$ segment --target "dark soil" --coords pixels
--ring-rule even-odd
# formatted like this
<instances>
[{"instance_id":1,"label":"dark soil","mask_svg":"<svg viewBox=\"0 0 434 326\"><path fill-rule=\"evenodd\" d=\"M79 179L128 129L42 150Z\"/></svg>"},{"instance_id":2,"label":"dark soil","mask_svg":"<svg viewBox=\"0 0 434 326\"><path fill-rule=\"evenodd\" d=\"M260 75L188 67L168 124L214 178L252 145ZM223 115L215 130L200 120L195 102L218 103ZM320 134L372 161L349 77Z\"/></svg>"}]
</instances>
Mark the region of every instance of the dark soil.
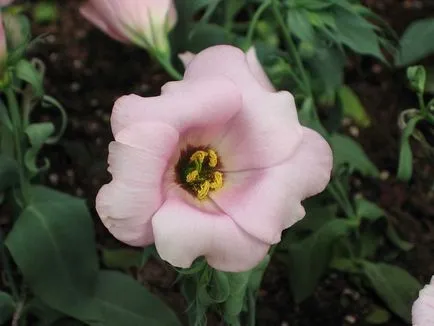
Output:
<instances>
[{"instance_id":1,"label":"dark soil","mask_svg":"<svg viewBox=\"0 0 434 326\"><path fill-rule=\"evenodd\" d=\"M109 119L114 100L121 95L132 93L147 96L158 94L160 88L169 78L157 65L152 63L145 51L113 41L87 23L79 14L77 0L61 0L60 17L56 23L43 26L34 25L34 35L47 32L46 45L35 48L32 55L42 58L47 66L46 91L57 98L66 108L69 115L69 124L61 144L45 148L45 153L52 161L52 168L42 181L49 185L87 199L91 208L98 189L110 179L106 169L107 147L112 138L109 123ZM426 283L434 272L434 222L434 208L431 187L434 182L432 167L416 153L415 177L410 185L398 182L395 178L399 146L399 132L396 122L400 111L413 106L416 102L411 92L406 89L403 71L392 71L369 59L363 59L363 69L349 68L347 81L360 96L373 120L372 126L364 130L359 130L353 126L343 127L360 141L371 158L383 172L382 180L361 180L355 183L355 189L376 200L388 213L390 218L406 239L415 244L415 248L410 252L399 257L399 262L422 282ZM273 262L266 273L258 303L258 324L266 326L282 325L301 326L312 326L363 325L363 315L375 304L382 304L371 292L359 293L344 276L333 273L325 277L314 295L301 305L293 304L287 285L286 271L278 262ZM413 20L434 15L434 3L430 0L423 1L365 0L367 4L388 21L400 33ZM171 268L152 259L138 274L138 279L159 295L182 316L187 306L174 283L175 274ZM121 246L105 229L95 215L98 242L107 247ZM404 326L403 322L394 318L387 324L393 326ZM218 323L209 321L210 326Z\"/></svg>"}]
</instances>

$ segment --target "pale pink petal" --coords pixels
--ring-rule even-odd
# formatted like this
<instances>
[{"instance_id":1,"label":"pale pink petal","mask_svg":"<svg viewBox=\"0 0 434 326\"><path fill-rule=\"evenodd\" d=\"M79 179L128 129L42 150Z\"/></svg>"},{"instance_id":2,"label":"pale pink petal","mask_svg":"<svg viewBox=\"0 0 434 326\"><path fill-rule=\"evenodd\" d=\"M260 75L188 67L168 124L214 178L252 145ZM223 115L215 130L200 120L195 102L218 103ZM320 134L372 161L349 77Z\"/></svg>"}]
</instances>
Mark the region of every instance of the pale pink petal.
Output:
<instances>
[{"instance_id":1,"label":"pale pink petal","mask_svg":"<svg viewBox=\"0 0 434 326\"><path fill-rule=\"evenodd\" d=\"M218 45L206 49L197 54L188 66L184 76L184 80L189 80L206 77L219 76L224 76L232 80L242 92L244 97L254 96L257 91L264 90L262 86L253 75L249 67L245 53L235 47L227 45Z\"/></svg>"},{"instance_id":2,"label":"pale pink petal","mask_svg":"<svg viewBox=\"0 0 434 326\"><path fill-rule=\"evenodd\" d=\"M414 303L412 309L412 318L413 326L434 326L434 276L431 280L430 284L426 285L419 293L419 297Z\"/></svg>"},{"instance_id":3,"label":"pale pink petal","mask_svg":"<svg viewBox=\"0 0 434 326\"><path fill-rule=\"evenodd\" d=\"M280 163L287 159L300 144L302 137L302 128L299 123L295 104L293 96L289 93L285 91L274 93L258 90L255 97L244 98L244 107L226 126L226 131L221 139L215 139L211 146L216 148L220 155L224 171L240 171L248 169L269 167Z\"/></svg>"},{"instance_id":4,"label":"pale pink petal","mask_svg":"<svg viewBox=\"0 0 434 326\"><path fill-rule=\"evenodd\" d=\"M213 213L202 211L179 198L177 194L171 193L166 201L155 214L152 220L156 248L161 258L178 267L188 268L197 257L204 256L210 266L222 271L235 272L247 271L256 266L265 256L269 248L268 245L249 235L236 225L230 217L221 213Z\"/></svg>"},{"instance_id":5,"label":"pale pink petal","mask_svg":"<svg viewBox=\"0 0 434 326\"><path fill-rule=\"evenodd\" d=\"M13 2L15 1L13 0L0 0L0 7L8 6L9 5Z\"/></svg>"},{"instance_id":6,"label":"pale pink petal","mask_svg":"<svg viewBox=\"0 0 434 326\"><path fill-rule=\"evenodd\" d=\"M191 61L195 58L196 55L193 53L188 51L183 53L178 54L178 58L180 59L184 66L185 67L187 67Z\"/></svg>"},{"instance_id":7,"label":"pale pink petal","mask_svg":"<svg viewBox=\"0 0 434 326\"><path fill-rule=\"evenodd\" d=\"M185 132L189 129L202 127L211 128L216 125L224 124L236 114L242 108L241 96L234 84L225 78L218 77L214 78L199 79L192 81L173 82L166 85L162 95L157 97L142 98L136 95L132 95L124 96L117 100L114 107L111 119L112 130L115 136L121 130L130 124L140 121L160 121L172 126L180 132Z\"/></svg>"},{"instance_id":8,"label":"pale pink petal","mask_svg":"<svg viewBox=\"0 0 434 326\"><path fill-rule=\"evenodd\" d=\"M256 51L254 47L252 47L247 51L246 55L247 61L250 69L252 73L261 85L266 89L272 92L276 90L275 89L263 68L257 56L257 55Z\"/></svg>"},{"instance_id":9,"label":"pale pink petal","mask_svg":"<svg viewBox=\"0 0 434 326\"><path fill-rule=\"evenodd\" d=\"M124 43L130 43L129 39L116 27L116 18L112 15L112 10L109 6L109 4L106 4L105 1L101 2L102 5L104 5L103 9L97 10L94 5L94 1L90 1L80 6L80 13L89 21L96 26L102 31L107 34L114 39Z\"/></svg>"},{"instance_id":10,"label":"pale pink petal","mask_svg":"<svg viewBox=\"0 0 434 326\"><path fill-rule=\"evenodd\" d=\"M116 136L116 141L110 144L108 161L109 165L108 171L112 174L113 180L108 184L102 187L98 194L96 201L96 209L104 224L116 238L132 245L143 245L152 243L153 239L149 221L153 214L160 206L163 200L163 177L170 159L177 147L179 137L177 131L170 126L160 123L150 122L152 123L138 123L130 126L119 132Z\"/></svg>"},{"instance_id":11,"label":"pale pink petal","mask_svg":"<svg viewBox=\"0 0 434 326\"><path fill-rule=\"evenodd\" d=\"M227 214L242 228L248 233L257 238L271 244L279 242L282 230L289 227L303 217L305 212L301 205L301 201L322 191L326 186L329 180L332 167L332 153L329 145L319 134L309 128L303 128L303 141L290 158L282 164L271 168L224 174L224 186L221 190L211 193L211 197L222 210Z\"/></svg>"}]
</instances>

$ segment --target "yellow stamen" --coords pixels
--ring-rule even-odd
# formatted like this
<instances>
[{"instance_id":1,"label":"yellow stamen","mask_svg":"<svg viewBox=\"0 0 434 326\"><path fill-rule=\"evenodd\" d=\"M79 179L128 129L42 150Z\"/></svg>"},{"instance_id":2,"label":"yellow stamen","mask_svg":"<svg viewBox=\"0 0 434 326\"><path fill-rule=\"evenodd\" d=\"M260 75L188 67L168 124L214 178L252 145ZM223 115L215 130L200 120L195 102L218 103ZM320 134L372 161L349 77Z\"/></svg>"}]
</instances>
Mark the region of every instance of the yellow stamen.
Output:
<instances>
[{"instance_id":1,"label":"yellow stamen","mask_svg":"<svg viewBox=\"0 0 434 326\"><path fill-rule=\"evenodd\" d=\"M217 154L214 150L210 149L208 150L209 160L209 166L212 167L216 167L218 163L218 158Z\"/></svg>"},{"instance_id":2,"label":"yellow stamen","mask_svg":"<svg viewBox=\"0 0 434 326\"><path fill-rule=\"evenodd\" d=\"M199 200L203 200L203 199L207 198L210 188L210 182L206 180L200 185L200 189L197 192L197 197Z\"/></svg>"},{"instance_id":3,"label":"yellow stamen","mask_svg":"<svg viewBox=\"0 0 434 326\"><path fill-rule=\"evenodd\" d=\"M191 155L190 160L190 162L197 161L202 164L206 156L208 156L208 153L204 151L200 150L197 151Z\"/></svg>"},{"instance_id":4,"label":"yellow stamen","mask_svg":"<svg viewBox=\"0 0 434 326\"><path fill-rule=\"evenodd\" d=\"M195 170L191 171L191 172L187 174L186 179L187 183L191 183L195 181L199 176L199 172L196 170Z\"/></svg>"},{"instance_id":5,"label":"yellow stamen","mask_svg":"<svg viewBox=\"0 0 434 326\"><path fill-rule=\"evenodd\" d=\"M222 188L223 186L223 173L217 171L213 173L213 178L214 178L213 182L210 183L210 188L213 190L218 190Z\"/></svg>"}]
</instances>

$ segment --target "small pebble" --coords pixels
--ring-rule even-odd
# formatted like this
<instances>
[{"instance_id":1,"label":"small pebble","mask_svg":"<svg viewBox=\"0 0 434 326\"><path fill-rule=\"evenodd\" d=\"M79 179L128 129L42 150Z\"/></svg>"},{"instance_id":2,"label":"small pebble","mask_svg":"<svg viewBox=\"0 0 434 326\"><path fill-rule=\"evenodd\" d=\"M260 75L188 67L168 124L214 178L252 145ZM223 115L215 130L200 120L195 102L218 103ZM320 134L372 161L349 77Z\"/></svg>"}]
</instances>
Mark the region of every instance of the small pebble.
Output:
<instances>
[{"instance_id":1,"label":"small pebble","mask_svg":"<svg viewBox=\"0 0 434 326\"><path fill-rule=\"evenodd\" d=\"M57 185L59 181L59 176L56 174L53 173L49 175L49 180L53 185Z\"/></svg>"},{"instance_id":2,"label":"small pebble","mask_svg":"<svg viewBox=\"0 0 434 326\"><path fill-rule=\"evenodd\" d=\"M355 316L349 315L348 315L344 317L345 322L346 322L350 324L355 324L357 320Z\"/></svg>"},{"instance_id":3,"label":"small pebble","mask_svg":"<svg viewBox=\"0 0 434 326\"><path fill-rule=\"evenodd\" d=\"M359 135L359 128L355 126L351 126L349 129L349 133L354 137L358 137Z\"/></svg>"},{"instance_id":4,"label":"small pebble","mask_svg":"<svg viewBox=\"0 0 434 326\"><path fill-rule=\"evenodd\" d=\"M386 181L385 180L389 179L390 175L390 172L386 170L384 170L380 172L380 180Z\"/></svg>"},{"instance_id":5,"label":"small pebble","mask_svg":"<svg viewBox=\"0 0 434 326\"><path fill-rule=\"evenodd\" d=\"M78 82L73 82L70 86L70 88L72 92L76 92L80 90L81 86Z\"/></svg>"}]
</instances>

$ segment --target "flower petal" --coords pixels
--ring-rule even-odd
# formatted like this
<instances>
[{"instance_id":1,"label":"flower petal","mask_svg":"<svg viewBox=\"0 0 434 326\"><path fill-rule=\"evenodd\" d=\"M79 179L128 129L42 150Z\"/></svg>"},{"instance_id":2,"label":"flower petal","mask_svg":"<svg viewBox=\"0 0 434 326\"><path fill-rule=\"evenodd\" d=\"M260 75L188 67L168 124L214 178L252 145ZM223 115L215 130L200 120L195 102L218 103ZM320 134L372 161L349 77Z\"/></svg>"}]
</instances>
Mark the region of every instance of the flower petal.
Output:
<instances>
[{"instance_id":1,"label":"flower petal","mask_svg":"<svg viewBox=\"0 0 434 326\"><path fill-rule=\"evenodd\" d=\"M242 108L241 97L239 92L231 81L225 78L218 77L214 78L199 79L194 81L188 81L172 82L165 85L161 96L145 98L134 95L124 96L117 100L114 107L111 119L112 130L115 136L121 130L130 124L140 121L160 121L172 126L181 133L186 131L191 128L198 128L202 127L211 128L217 125L223 125L237 113Z\"/></svg>"},{"instance_id":2,"label":"flower petal","mask_svg":"<svg viewBox=\"0 0 434 326\"><path fill-rule=\"evenodd\" d=\"M270 168L231 173L224 173L225 183L222 189L209 195L223 211L227 214L242 228L249 234L270 244L279 242L282 230L291 226L304 216L305 212L300 202L308 197L321 192L326 186L329 180L332 167L332 153L330 147L320 135L311 129L303 128L303 141L292 156L283 164Z\"/></svg>"},{"instance_id":3,"label":"flower petal","mask_svg":"<svg viewBox=\"0 0 434 326\"><path fill-rule=\"evenodd\" d=\"M204 255L210 266L222 271L235 272L247 271L256 266L265 256L269 248L268 245L249 235L236 225L231 218L222 213L212 213L201 210L185 201L173 190L167 200L155 214L152 220L156 248L161 258L178 267L188 268L197 257Z\"/></svg>"},{"instance_id":4,"label":"flower petal","mask_svg":"<svg viewBox=\"0 0 434 326\"><path fill-rule=\"evenodd\" d=\"M239 171L258 168L266 168L283 162L291 155L300 144L303 132L298 120L296 108L293 96L287 92L283 92L274 93L263 91L258 91L256 97L244 99L244 108L226 126L227 130L222 138L214 141L213 145L218 151L220 155L226 171Z\"/></svg>"},{"instance_id":5,"label":"flower petal","mask_svg":"<svg viewBox=\"0 0 434 326\"><path fill-rule=\"evenodd\" d=\"M263 68L257 56L256 49L252 46L246 53L246 57L248 65L252 73L258 81L266 90L271 91L271 92L276 91L274 87Z\"/></svg>"},{"instance_id":6,"label":"flower petal","mask_svg":"<svg viewBox=\"0 0 434 326\"><path fill-rule=\"evenodd\" d=\"M114 39L121 42L125 43L129 43L128 38L118 31L118 28L111 24L115 24L115 17L113 17L112 9L107 2L100 2L100 8L96 8L94 4L96 1L89 1L81 6L79 10L83 17L96 26L102 31L107 34Z\"/></svg>"},{"instance_id":7,"label":"flower petal","mask_svg":"<svg viewBox=\"0 0 434 326\"><path fill-rule=\"evenodd\" d=\"M153 242L152 233L149 221L153 214L160 206L163 201L163 191L162 187L164 174L167 168L167 164L177 147L179 135L176 130L169 126L161 123L140 123L129 126L116 135L116 141L111 143L109 147L109 171L114 179L110 183L101 187L96 200L96 209L104 224L116 238L132 245L143 245Z\"/></svg>"},{"instance_id":8,"label":"flower petal","mask_svg":"<svg viewBox=\"0 0 434 326\"><path fill-rule=\"evenodd\" d=\"M197 54L189 64L185 73L184 79L191 80L208 76L224 76L232 80L243 93L243 97L246 94L254 94L259 90L263 89L262 85L259 83L253 75L249 67L245 53L235 47L227 45L218 45L206 49Z\"/></svg>"},{"instance_id":9,"label":"flower petal","mask_svg":"<svg viewBox=\"0 0 434 326\"><path fill-rule=\"evenodd\" d=\"M414 303L412 309L412 321L414 326L434 326L434 276L431 280L430 284L426 285L419 293L419 297Z\"/></svg>"}]
</instances>

